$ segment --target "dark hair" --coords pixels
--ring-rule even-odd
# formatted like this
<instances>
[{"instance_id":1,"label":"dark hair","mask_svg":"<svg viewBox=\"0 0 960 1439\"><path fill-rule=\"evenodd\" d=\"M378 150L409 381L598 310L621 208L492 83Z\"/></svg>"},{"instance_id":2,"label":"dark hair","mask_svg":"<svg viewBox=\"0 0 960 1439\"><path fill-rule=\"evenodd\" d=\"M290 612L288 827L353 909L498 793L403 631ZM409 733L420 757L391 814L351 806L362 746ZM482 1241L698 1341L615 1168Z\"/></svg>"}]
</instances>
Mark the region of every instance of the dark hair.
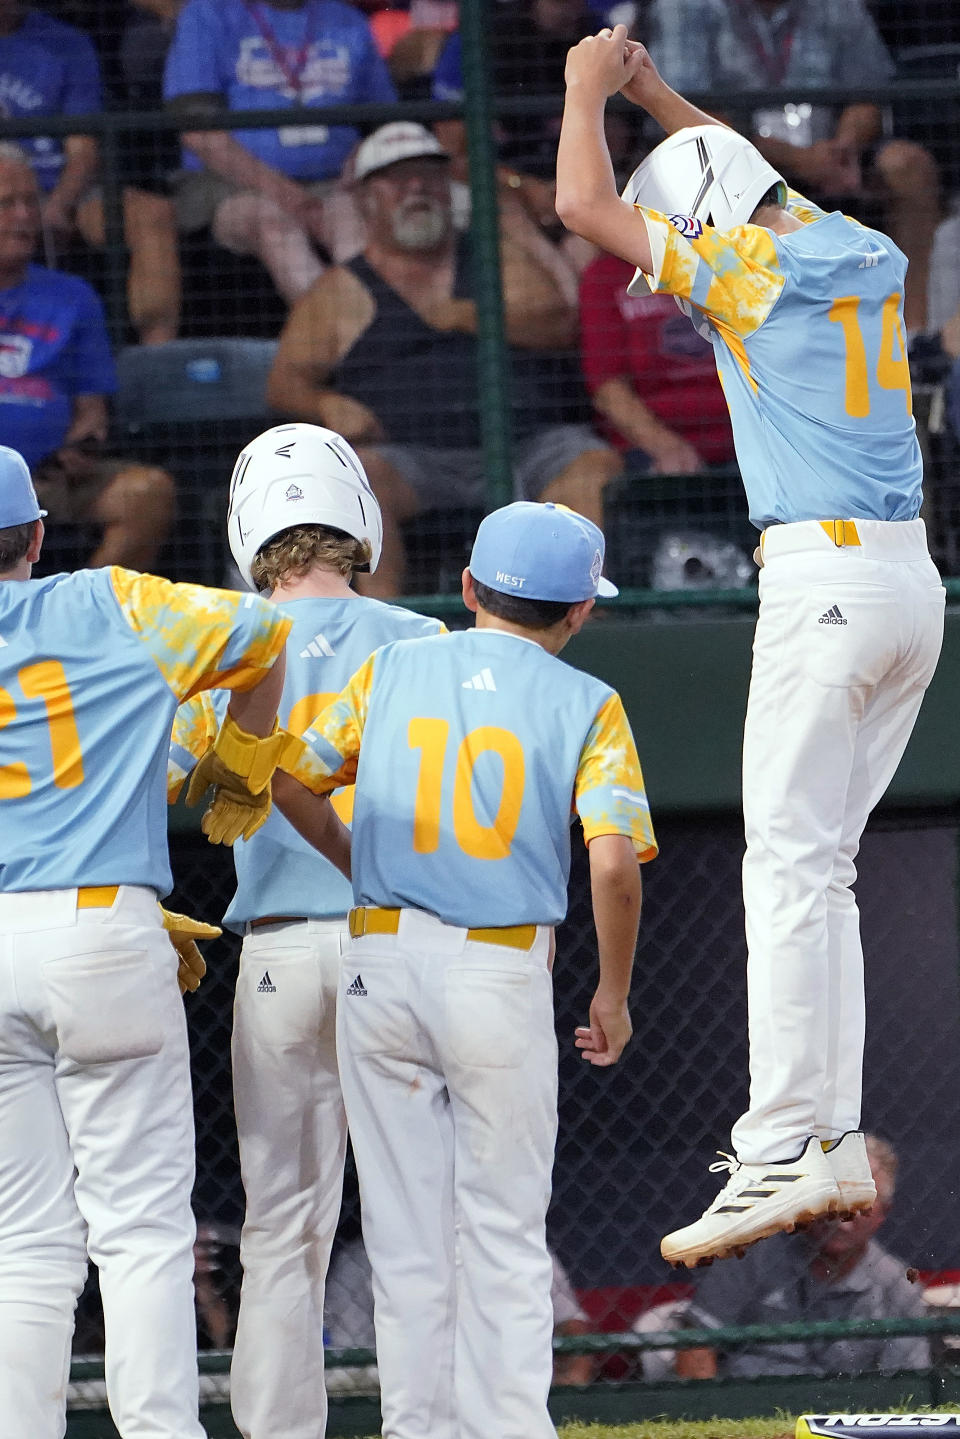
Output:
<instances>
[{"instance_id":1,"label":"dark hair","mask_svg":"<svg viewBox=\"0 0 960 1439\"><path fill-rule=\"evenodd\" d=\"M491 615L517 625L536 631L549 629L562 620L571 608L574 602L549 601L522 597L513 593L505 594L481 583L474 576L474 588L478 604Z\"/></svg>"},{"instance_id":2,"label":"dark hair","mask_svg":"<svg viewBox=\"0 0 960 1439\"><path fill-rule=\"evenodd\" d=\"M0 573L11 570L28 554L34 539L37 521L33 520L22 524L0 529Z\"/></svg>"},{"instance_id":3,"label":"dark hair","mask_svg":"<svg viewBox=\"0 0 960 1439\"><path fill-rule=\"evenodd\" d=\"M767 206L774 206L778 208L783 208L781 196L781 182L777 181L762 196L755 207L751 215L755 215L758 210Z\"/></svg>"}]
</instances>

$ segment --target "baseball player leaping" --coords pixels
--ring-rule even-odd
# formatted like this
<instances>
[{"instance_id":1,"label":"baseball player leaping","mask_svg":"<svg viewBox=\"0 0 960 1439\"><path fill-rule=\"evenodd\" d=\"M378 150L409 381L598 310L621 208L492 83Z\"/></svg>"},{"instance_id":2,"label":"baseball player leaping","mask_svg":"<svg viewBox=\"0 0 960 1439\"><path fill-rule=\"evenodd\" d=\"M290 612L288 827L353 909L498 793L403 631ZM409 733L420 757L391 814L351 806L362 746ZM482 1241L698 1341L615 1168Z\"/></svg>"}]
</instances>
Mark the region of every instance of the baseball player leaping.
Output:
<instances>
[{"instance_id":1,"label":"baseball player leaping","mask_svg":"<svg viewBox=\"0 0 960 1439\"><path fill-rule=\"evenodd\" d=\"M639 762L621 701L607 686L555 657L586 620L597 593L616 593L601 576L604 537L592 523L559 506L519 502L493 513L481 523L463 582L465 604L478 616L475 630L387 645L376 652L303 736L308 748L296 773L309 788L279 776L276 799L308 838L326 823L319 794L341 783L355 783L352 855L354 907L341 968L337 1026L341 1079L359 1175L365 1244L372 1264L384 1435L389 1439L541 1439L555 1434L545 1405L551 1378L551 1263L544 1236L557 1122L556 1044L551 991L553 928L566 914L571 814L580 814L588 847L601 972L588 1021L575 1038L586 1059L600 1066L615 1063L631 1033L627 1001L640 909L640 861L656 852Z\"/></svg>"},{"instance_id":2,"label":"baseball player leaping","mask_svg":"<svg viewBox=\"0 0 960 1439\"><path fill-rule=\"evenodd\" d=\"M750 1106L734 1128L729 1180L701 1219L662 1240L663 1257L688 1266L733 1253L757 1240L825 1213L869 1209L876 1195L860 1127L864 1010L863 965L853 884L860 835L899 763L939 656L945 595L928 550L920 510L922 466L912 413L902 306L906 259L889 238L837 213L826 214L793 192L750 144L666 87L643 49L619 26L582 41L568 54L566 106L558 156L558 211L569 228L639 266L629 290L670 292L714 344L753 522L760 531L760 603L744 741L743 802L747 846L743 874L748 950ZM640 166L619 198L603 136L604 102L618 90L652 114L669 136Z\"/></svg>"},{"instance_id":3,"label":"baseball player leaping","mask_svg":"<svg viewBox=\"0 0 960 1439\"><path fill-rule=\"evenodd\" d=\"M345 920L352 901L351 884L274 810L251 839L234 845L238 889L225 915L226 926L244 935L236 994L232 1051L234 1095L246 1213L241 1240L243 1282L231 1377L232 1414L244 1439L287 1439L324 1434L327 1404L324 1374L323 1316L325 1280L341 1202L346 1126L336 1058L335 1027L341 946L349 938ZM381 550L381 510L352 448L332 431L300 422L269 429L244 448L235 465L227 522L231 551L245 579L268 594L293 619L279 720L290 730L303 730L376 648L391 641L443 632L442 623L356 594L349 583L355 569L376 568ZM176 716L169 765L174 797L205 749L230 696L224 691L187 701ZM354 794L346 789L331 800L338 814L349 821Z\"/></svg>"},{"instance_id":4,"label":"baseball player leaping","mask_svg":"<svg viewBox=\"0 0 960 1439\"><path fill-rule=\"evenodd\" d=\"M240 814L269 807L269 780L283 737L270 738L282 685L284 644L291 622L256 597L179 584L115 567L31 580L31 566L39 557L44 527L27 468L19 454L0 446L0 1236L0 1428L5 1439L62 1439L74 1310L91 1256L99 1269L105 1323L107 1393L114 1421L123 1439L200 1439L193 1283L195 1226L189 1204L194 1174L194 1131L187 1037L176 962L156 899L172 888L167 850L164 775L173 715L181 699L215 684L231 689L229 708L205 764Z\"/></svg>"}]
</instances>

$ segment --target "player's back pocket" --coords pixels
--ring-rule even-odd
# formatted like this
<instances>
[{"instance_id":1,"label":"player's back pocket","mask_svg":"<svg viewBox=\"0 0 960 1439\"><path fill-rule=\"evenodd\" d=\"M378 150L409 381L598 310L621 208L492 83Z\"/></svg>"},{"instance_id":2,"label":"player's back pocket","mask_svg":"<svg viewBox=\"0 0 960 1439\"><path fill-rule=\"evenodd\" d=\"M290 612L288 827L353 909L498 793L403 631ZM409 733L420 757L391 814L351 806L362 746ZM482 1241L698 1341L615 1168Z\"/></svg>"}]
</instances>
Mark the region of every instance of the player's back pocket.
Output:
<instances>
[{"instance_id":1,"label":"player's back pocket","mask_svg":"<svg viewBox=\"0 0 960 1439\"><path fill-rule=\"evenodd\" d=\"M159 1052L163 1044L164 998L154 957L143 950L116 951L53 957L42 962L47 996L55 1027L59 1057L81 1066L148 1057Z\"/></svg>"}]
</instances>

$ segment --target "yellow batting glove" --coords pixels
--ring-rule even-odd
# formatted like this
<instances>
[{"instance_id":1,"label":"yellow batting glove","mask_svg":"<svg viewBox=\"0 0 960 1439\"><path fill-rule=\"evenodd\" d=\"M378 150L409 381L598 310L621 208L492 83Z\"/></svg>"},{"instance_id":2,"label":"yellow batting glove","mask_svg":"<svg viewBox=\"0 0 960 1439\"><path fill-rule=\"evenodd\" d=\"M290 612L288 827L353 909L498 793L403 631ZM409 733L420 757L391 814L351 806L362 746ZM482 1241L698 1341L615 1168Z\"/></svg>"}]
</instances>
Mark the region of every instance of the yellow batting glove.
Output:
<instances>
[{"instance_id":1,"label":"yellow batting glove","mask_svg":"<svg viewBox=\"0 0 960 1439\"><path fill-rule=\"evenodd\" d=\"M205 939L216 938L223 932L220 928L165 909L160 905L163 927L170 935L171 942L178 956L178 982L181 993L196 991L206 971L206 964L196 943L197 938Z\"/></svg>"},{"instance_id":2,"label":"yellow batting glove","mask_svg":"<svg viewBox=\"0 0 960 1439\"><path fill-rule=\"evenodd\" d=\"M187 806L199 804L209 788L214 786L214 797L201 822L201 828L211 843L232 845L240 836L248 840L266 820L271 806L270 779L289 741L288 733L276 727L270 736L263 738L248 734L227 714L212 746L200 759L192 773L186 797Z\"/></svg>"},{"instance_id":3,"label":"yellow batting glove","mask_svg":"<svg viewBox=\"0 0 960 1439\"><path fill-rule=\"evenodd\" d=\"M276 723L270 736L262 737L249 734L238 726L228 711L214 741L213 752L226 768L245 782L247 790L253 794L259 794L266 788L288 742L288 735Z\"/></svg>"},{"instance_id":4,"label":"yellow batting glove","mask_svg":"<svg viewBox=\"0 0 960 1439\"><path fill-rule=\"evenodd\" d=\"M261 793L253 796L240 779L227 771L224 779L216 784L212 801L203 815L200 827L210 843L232 845L240 838L249 840L267 819L272 805L271 786L269 782Z\"/></svg>"}]
</instances>

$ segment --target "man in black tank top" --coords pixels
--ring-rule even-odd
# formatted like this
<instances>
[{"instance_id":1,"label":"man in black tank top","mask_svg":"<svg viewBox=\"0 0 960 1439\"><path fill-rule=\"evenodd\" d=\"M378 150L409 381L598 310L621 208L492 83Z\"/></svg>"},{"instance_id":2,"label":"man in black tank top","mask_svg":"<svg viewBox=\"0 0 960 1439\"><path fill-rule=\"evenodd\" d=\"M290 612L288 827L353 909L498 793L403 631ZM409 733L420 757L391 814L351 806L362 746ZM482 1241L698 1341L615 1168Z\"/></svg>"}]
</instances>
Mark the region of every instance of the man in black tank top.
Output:
<instances>
[{"instance_id":1,"label":"man in black tank top","mask_svg":"<svg viewBox=\"0 0 960 1439\"><path fill-rule=\"evenodd\" d=\"M284 330L268 388L270 403L285 414L337 429L356 447L381 501L385 545L377 575L364 580L365 592L387 598L403 592L405 562L399 524L424 509L452 509L484 504L486 487L477 401L476 307L471 294L469 240L454 230L449 157L429 131L414 123L396 122L379 128L360 145L355 158L356 193L367 227L367 248L354 262L326 270L295 307ZM575 305L562 290L549 244L530 221L513 217L503 228L501 250L505 322L512 363L511 415L515 488L521 497L562 502L601 524L603 486L622 469L622 460L574 413L581 394L578 378L563 380L558 374L578 332Z\"/></svg>"}]
</instances>

